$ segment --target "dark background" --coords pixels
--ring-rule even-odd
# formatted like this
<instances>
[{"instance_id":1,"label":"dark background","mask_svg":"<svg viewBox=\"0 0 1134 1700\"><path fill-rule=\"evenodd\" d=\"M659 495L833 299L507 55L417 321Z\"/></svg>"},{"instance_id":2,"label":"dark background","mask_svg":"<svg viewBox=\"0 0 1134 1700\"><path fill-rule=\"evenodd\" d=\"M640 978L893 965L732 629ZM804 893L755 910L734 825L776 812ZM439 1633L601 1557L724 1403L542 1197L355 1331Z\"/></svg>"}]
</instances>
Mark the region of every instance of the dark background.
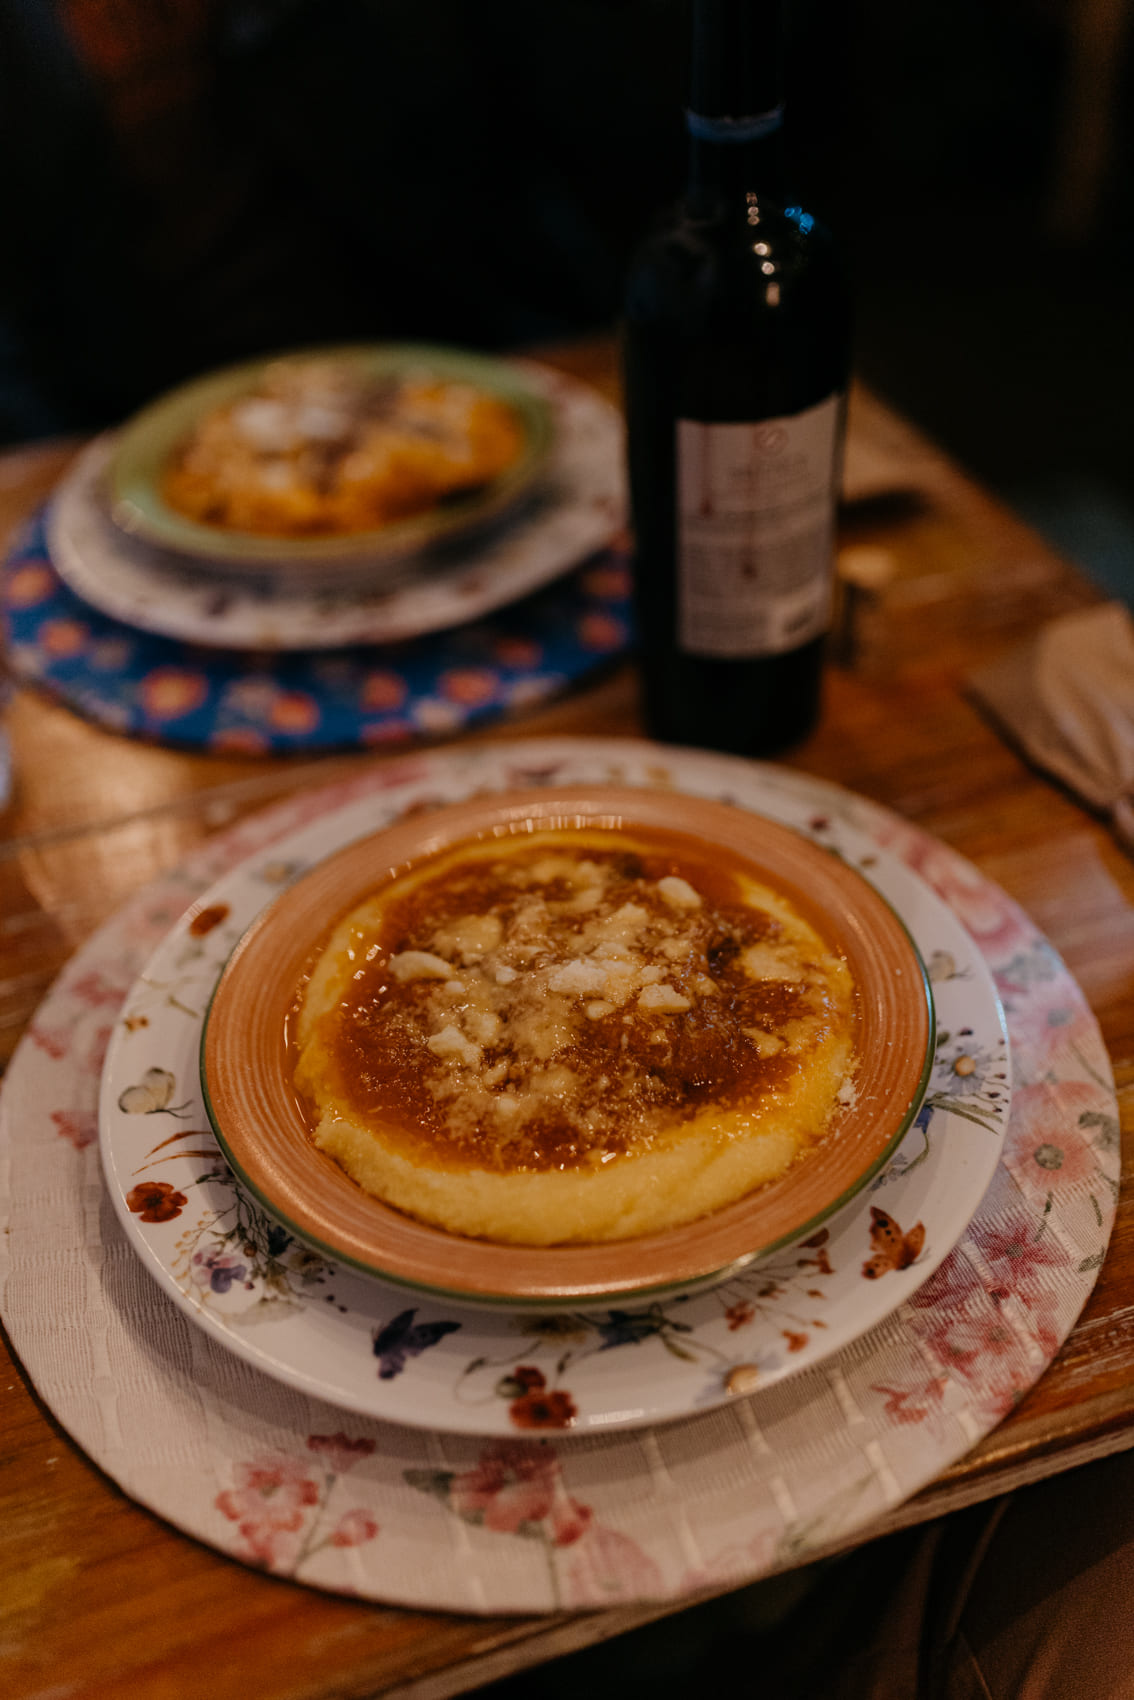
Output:
<instances>
[{"instance_id":1,"label":"dark background","mask_svg":"<svg viewBox=\"0 0 1134 1700\"><path fill-rule=\"evenodd\" d=\"M421 337L502 350L614 326L628 254L682 181L685 0L0 0L0 443L115 422L178 379L245 354L343 337ZM1118 0L966 0L790 0L789 141L799 196L842 236L856 281L858 369L1106 582L1124 586L1134 558L1134 433L1126 420L1134 378L1131 42Z\"/></svg>"},{"instance_id":2,"label":"dark background","mask_svg":"<svg viewBox=\"0 0 1134 1700\"><path fill-rule=\"evenodd\" d=\"M0 444L113 423L178 379L244 354L345 337L423 337L500 350L614 327L631 248L681 182L685 33L683 0L0 0ZM856 282L858 370L1114 592L1134 602L1134 125L1134 12L1116 0L792 0L788 131L800 194L842 237ZM664 1697L761 1681L767 1635L809 1575L797 1572L498 1687L501 1700L643 1693ZM870 1607L835 1570L836 1611L809 1594L802 1615L806 1637ZM898 1536L882 1550L895 1587L910 1554Z\"/></svg>"}]
</instances>

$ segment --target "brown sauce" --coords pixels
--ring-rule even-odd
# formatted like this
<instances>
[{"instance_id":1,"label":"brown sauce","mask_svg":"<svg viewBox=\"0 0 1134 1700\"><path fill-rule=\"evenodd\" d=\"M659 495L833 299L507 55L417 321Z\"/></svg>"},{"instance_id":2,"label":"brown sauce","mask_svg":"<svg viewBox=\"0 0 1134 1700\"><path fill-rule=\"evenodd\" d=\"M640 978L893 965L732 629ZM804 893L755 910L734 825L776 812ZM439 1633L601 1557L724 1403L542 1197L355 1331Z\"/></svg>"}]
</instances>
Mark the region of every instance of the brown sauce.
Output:
<instances>
[{"instance_id":1,"label":"brown sauce","mask_svg":"<svg viewBox=\"0 0 1134 1700\"><path fill-rule=\"evenodd\" d=\"M794 946L783 920L747 899L743 867L715 852L711 862L678 835L636 833L631 849L615 834L588 833L577 850L563 833L555 841L509 842L488 852L478 848L400 890L397 882L346 995L319 1034L341 1111L444 1165L508 1171L582 1168L651 1144L701 1111L751 1106L787 1085L836 1022L846 1019L814 943ZM744 961L753 945L783 954L784 974L753 974ZM452 969L399 977L419 952ZM479 923L494 928L500 935L488 948L480 934L463 950L453 945ZM613 973L593 994L566 987L572 975L598 978ZM680 881L697 903L668 899L659 881Z\"/></svg>"}]
</instances>

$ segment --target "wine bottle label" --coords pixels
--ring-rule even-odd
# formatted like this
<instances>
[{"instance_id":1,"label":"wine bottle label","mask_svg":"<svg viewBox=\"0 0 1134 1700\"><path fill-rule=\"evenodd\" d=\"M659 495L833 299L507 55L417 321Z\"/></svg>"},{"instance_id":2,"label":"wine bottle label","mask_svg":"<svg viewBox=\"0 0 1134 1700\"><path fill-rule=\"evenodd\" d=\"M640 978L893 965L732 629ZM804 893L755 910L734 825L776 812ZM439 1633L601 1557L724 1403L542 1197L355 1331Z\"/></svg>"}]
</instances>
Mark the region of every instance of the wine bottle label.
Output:
<instances>
[{"instance_id":1,"label":"wine bottle label","mask_svg":"<svg viewBox=\"0 0 1134 1700\"><path fill-rule=\"evenodd\" d=\"M677 420L677 483L678 643L689 654L713 658L753 658L793 650L826 630L830 619L834 530L836 458L841 397L834 396L800 413L751 423L716 424L684 419Z\"/></svg>"}]
</instances>

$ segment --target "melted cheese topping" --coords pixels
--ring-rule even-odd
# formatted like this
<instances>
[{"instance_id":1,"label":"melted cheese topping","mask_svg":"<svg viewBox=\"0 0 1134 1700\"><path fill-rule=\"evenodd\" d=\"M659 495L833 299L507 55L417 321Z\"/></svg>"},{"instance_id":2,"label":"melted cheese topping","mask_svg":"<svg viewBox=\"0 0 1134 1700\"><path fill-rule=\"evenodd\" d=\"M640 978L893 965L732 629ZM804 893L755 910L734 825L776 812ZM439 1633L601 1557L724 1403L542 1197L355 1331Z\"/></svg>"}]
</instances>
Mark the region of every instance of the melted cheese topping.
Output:
<instances>
[{"instance_id":1,"label":"melted cheese topping","mask_svg":"<svg viewBox=\"0 0 1134 1700\"><path fill-rule=\"evenodd\" d=\"M825 1133L853 1067L854 989L846 966L783 896L759 884L745 868L676 835L579 829L462 846L390 882L339 922L301 995L296 1014L297 1085L311 1105L315 1138L363 1187L412 1214L458 1233L530 1244L627 1238L691 1219L745 1194L778 1174Z\"/></svg>"},{"instance_id":2,"label":"melted cheese topping","mask_svg":"<svg viewBox=\"0 0 1134 1700\"><path fill-rule=\"evenodd\" d=\"M259 389L206 413L174 453L163 475L162 494L170 507L199 523L235 531L284 536L343 535L374 529L434 508L444 498L472 492L498 477L517 460L525 444L521 423L509 404L468 384L409 377L400 380L367 378L345 363L328 360L283 360L269 367Z\"/></svg>"}]
</instances>

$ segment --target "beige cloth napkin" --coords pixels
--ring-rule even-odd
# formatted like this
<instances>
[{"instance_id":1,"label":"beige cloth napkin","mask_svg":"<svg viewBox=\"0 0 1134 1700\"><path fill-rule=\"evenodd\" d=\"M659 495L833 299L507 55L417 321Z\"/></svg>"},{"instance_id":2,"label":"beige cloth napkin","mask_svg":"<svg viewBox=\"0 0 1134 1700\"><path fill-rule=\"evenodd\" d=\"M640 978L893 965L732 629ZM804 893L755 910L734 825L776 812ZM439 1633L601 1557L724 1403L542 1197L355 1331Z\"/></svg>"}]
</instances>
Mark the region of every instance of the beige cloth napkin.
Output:
<instances>
[{"instance_id":1,"label":"beige cloth napkin","mask_svg":"<svg viewBox=\"0 0 1134 1700\"><path fill-rule=\"evenodd\" d=\"M1113 601L1052 620L1035 638L969 677L971 691L1036 764L1050 772L1093 808L1107 814L1124 847L1134 852L1134 622L1123 605Z\"/></svg>"}]
</instances>

